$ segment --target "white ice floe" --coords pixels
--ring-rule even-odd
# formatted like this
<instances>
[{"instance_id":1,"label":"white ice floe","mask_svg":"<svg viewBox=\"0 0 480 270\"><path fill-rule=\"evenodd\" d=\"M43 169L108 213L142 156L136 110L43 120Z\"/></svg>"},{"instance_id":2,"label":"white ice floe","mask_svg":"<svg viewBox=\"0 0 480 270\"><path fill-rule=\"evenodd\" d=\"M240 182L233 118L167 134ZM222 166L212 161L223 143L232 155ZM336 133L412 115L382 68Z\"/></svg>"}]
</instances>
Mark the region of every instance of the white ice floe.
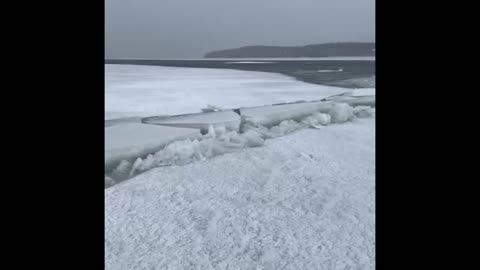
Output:
<instances>
[{"instance_id":1,"label":"white ice floe","mask_svg":"<svg viewBox=\"0 0 480 270\"><path fill-rule=\"evenodd\" d=\"M182 166L158 167L105 190L105 265L106 269L221 269L375 269L375 119L357 119L341 124L336 124L320 129L303 129L285 136L265 140L262 147L249 148ZM167 150L181 157L190 156L196 145L189 147L178 143ZM277 127L285 130L293 125L287 122ZM219 140L224 131L220 130L212 136ZM119 171L129 166L120 166Z\"/></svg>"},{"instance_id":2,"label":"white ice floe","mask_svg":"<svg viewBox=\"0 0 480 270\"><path fill-rule=\"evenodd\" d=\"M325 86L306 83L298 81L293 78L279 74L271 73L221 69L185 68L150 66L128 65L105 65L105 119L183 114L200 112L210 105L217 106L228 109L251 106L258 106L302 100L319 100L323 98L345 92L344 88Z\"/></svg>"}]
</instances>

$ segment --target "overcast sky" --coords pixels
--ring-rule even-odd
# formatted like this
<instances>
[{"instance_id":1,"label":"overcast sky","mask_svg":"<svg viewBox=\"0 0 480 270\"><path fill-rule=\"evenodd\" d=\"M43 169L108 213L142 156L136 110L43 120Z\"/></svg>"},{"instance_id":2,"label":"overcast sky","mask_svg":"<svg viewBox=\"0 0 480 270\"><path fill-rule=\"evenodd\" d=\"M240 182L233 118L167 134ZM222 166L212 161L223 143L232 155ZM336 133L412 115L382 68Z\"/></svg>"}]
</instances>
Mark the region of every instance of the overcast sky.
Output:
<instances>
[{"instance_id":1,"label":"overcast sky","mask_svg":"<svg viewBox=\"0 0 480 270\"><path fill-rule=\"evenodd\" d=\"M200 58L208 51L252 45L303 45L328 42L347 41L375 41L375 0L105 0L105 58L141 58L150 59L173 58Z\"/></svg>"}]
</instances>

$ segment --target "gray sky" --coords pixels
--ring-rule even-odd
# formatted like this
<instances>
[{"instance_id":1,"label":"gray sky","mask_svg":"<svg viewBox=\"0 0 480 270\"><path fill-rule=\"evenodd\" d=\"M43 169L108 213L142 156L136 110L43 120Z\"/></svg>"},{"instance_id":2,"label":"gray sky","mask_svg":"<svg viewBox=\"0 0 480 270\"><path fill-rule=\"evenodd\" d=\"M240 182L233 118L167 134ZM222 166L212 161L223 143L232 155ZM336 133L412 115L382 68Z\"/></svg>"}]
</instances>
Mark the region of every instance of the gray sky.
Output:
<instances>
[{"instance_id":1,"label":"gray sky","mask_svg":"<svg viewBox=\"0 0 480 270\"><path fill-rule=\"evenodd\" d=\"M328 42L345 41L375 41L375 0L105 0L105 58L142 58L149 59L172 58L200 58L208 51L252 45L303 45Z\"/></svg>"}]
</instances>

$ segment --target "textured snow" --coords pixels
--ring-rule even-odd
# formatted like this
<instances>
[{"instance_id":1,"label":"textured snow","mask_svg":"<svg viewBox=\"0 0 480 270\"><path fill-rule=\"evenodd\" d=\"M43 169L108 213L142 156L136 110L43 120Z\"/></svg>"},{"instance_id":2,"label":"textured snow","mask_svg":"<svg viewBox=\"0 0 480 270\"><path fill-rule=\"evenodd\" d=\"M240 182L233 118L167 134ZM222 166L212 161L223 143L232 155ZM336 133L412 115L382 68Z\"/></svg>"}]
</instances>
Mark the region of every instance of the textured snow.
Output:
<instances>
[{"instance_id":1,"label":"textured snow","mask_svg":"<svg viewBox=\"0 0 480 270\"><path fill-rule=\"evenodd\" d=\"M301 129L286 135L265 140L262 146L229 153L186 165L162 167L153 169L105 190L105 264L107 269L375 269L375 120L355 118L345 123L335 124L319 129ZM271 128L285 131L296 127L290 120ZM350 115L346 107L337 107L335 117ZM327 120L324 114L319 114L313 117L319 121ZM211 131L211 136L218 138L217 134L225 131ZM360 107L356 112L369 110ZM251 130L258 133L262 130Z\"/></svg>"},{"instance_id":2,"label":"textured snow","mask_svg":"<svg viewBox=\"0 0 480 270\"><path fill-rule=\"evenodd\" d=\"M221 69L185 68L131 65L105 65L105 119L111 119L129 117L141 117L195 113L200 112L209 105L218 106L229 109L251 106L258 106L303 100L319 100L326 97L343 93L346 90L342 88L304 83L284 75L272 73Z\"/></svg>"}]
</instances>

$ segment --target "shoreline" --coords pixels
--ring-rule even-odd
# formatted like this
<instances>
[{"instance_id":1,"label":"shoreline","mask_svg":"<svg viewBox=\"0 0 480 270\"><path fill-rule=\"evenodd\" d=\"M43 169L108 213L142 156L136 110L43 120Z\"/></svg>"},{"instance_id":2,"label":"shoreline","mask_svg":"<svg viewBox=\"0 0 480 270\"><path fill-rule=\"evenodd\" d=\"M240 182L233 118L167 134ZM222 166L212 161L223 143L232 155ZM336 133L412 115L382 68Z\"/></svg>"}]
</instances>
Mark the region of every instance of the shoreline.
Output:
<instances>
[{"instance_id":1,"label":"shoreline","mask_svg":"<svg viewBox=\"0 0 480 270\"><path fill-rule=\"evenodd\" d=\"M331 58L313 58L309 59L305 58L290 60L270 58L229 58L227 59L204 59L186 60L188 59L158 60L126 59L118 60L109 59L105 61L105 65L132 65L153 66L174 67L197 68L222 69L267 72L285 75L293 78L299 81L320 85L341 87L350 89L361 88L371 88L375 87L375 60L338 60ZM336 70L340 72L322 72L326 70ZM268 62L263 61L268 59Z\"/></svg>"}]
</instances>

